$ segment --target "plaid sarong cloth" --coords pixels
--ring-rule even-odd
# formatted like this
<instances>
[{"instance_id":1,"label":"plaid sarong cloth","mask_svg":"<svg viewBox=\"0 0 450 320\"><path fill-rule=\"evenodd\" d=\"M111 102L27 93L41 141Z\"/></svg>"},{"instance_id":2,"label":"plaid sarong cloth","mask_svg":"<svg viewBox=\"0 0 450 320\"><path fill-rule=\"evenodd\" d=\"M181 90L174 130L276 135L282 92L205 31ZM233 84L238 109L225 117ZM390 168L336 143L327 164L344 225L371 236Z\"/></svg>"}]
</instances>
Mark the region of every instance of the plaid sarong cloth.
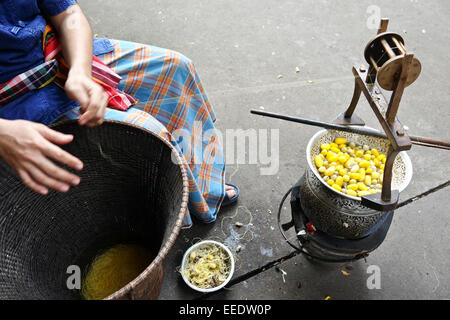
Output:
<instances>
[{"instance_id":1,"label":"plaid sarong cloth","mask_svg":"<svg viewBox=\"0 0 450 320\"><path fill-rule=\"evenodd\" d=\"M54 80L58 69L58 64L56 60L52 59L23 73L16 76L12 79L3 84L0 84L0 106L6 105L8 103L32 90L38 89L46 85Z\"/></svg>"},{"instance_id":2,"label":"plaid sarong cloth","mask_svg":"<svg viewBox=\"0 0 450 320\"><path fill-rule=\"evenodd\" d=\"M183 224L184 228L192 225L192 216L203 222L208 223L215 221L221 204L225 196L225 165L221 141L214 128L215 115L198 75L192 63L189 59L177 52L152 46L123 41L112 40L114 45L114 51L97 57L122 78L118 88L140 100L136 105L125 112L108 109L104 118L124 121L147 128L173 144L186 160L189 183L189 196L188 209ZM56 121L66 119L77 119L79 115L79 109L72 109Z\"/></svg>"},{"instance_id":3,"label":"plaid sarong cloth","mask_svg":"<svg viewBox=\"0 0 450 320\"><path fill-rule=\"evenodd\" d=\"M59 87L63 88L68 74L69 68L62 55L62 50L58 40L54 32L51 27L47 24L44 34L43 39L44 63L35 67L30 70L18 75L12 79L0 85L0 107L8 103L32 90L39 89L53 81ZM133 105L137 103L137 99L119 90L117 90L121 77L115 73L97 58L93 55L92 70L92 79L103 87L108 96L108 106L112 108L124 111Z\"/></svg>"}]
</instances>

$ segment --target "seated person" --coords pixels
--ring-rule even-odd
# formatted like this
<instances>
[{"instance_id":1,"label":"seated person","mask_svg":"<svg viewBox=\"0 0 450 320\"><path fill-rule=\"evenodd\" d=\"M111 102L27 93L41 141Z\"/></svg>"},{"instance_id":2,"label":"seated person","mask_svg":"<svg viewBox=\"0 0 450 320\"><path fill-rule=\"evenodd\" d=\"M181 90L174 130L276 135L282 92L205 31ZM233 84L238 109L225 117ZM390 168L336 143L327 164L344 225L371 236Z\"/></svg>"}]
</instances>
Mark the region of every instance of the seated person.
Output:
<instances>
[{"instance_id":1,"label":"seated person","mask_svg":"<svg viewBox=\"0 0 450 320\"><path fill-rule=\"evenodd\" d=\"M92 31L76 0L16 0L0 2L0 155L17 173L25 184L35 191L44 195L51 189L63 192L80 183L80 178L56 165L52 160L63 163L76 170L82 170L83 164L79 159L61 149L58 145L70 143L74 137L51 130L47 125L63 119L78 119L79 125L92 126L101 125L104 119L120 120L149 129L172 142L186 159L189 179L189 209L184 221L185 228L192 224L191 215L206 223L214 221L221 206L232 203L238 198L238 188L224 181L225 166L221 144L214 131L215 115L195 68L189 59L177 52L152 46L123 41L92 38ZM117 88L97 80L105 75L117 80ZM186 147L186 132L190 137ZM43 73L49 75L49 79L42 77Z\"/></svg>"}]
</instances>

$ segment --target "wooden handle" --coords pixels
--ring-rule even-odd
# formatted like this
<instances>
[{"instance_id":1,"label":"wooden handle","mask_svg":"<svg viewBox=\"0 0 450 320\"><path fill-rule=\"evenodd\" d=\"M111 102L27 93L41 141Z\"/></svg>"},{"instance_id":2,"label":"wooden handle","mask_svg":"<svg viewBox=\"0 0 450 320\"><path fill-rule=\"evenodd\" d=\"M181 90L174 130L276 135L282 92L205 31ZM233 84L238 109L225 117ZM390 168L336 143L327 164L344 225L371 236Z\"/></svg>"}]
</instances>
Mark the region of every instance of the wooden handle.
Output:
<instances>
[{"instance_id":1,"label":"wooden handle","mask_svg":"<svg viewBox=\"0 0 450 320\"><path fill-rule=\"evenodd\" d=\"M387 18L382 18L380 22L380 24L377 34L383 33L387 31L388 26L389 22L389 19Z\"/></svg>"}]
</instances>

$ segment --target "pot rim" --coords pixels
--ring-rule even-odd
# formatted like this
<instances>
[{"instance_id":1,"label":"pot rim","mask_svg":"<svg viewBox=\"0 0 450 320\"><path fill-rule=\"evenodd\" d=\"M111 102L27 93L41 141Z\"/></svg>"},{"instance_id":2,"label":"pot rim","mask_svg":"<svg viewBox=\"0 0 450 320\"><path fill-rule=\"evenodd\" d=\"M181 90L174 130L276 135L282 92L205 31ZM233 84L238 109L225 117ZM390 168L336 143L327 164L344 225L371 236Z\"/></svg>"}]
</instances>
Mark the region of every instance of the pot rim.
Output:
<instances>
[{"instance_id":1,"label":"pot rim","mask_svg":"<svg viewBox=\"0 0 450 320\"><path fill-rule=\"evenodd\" d=\"M314 134L309 141L306 150L306 155L307 161L309 168L324 186L325 186L330 190L339 195L349 199L361 202L361 198L348 195L341 192L333 188L325 182L318 171L316 167L312 162L311 157L311 149L314 142L326 134L330 131L341 132L344 131L322 129ZM405 166L405 179L402 184L398 187L400 193L408 186L412 178L412 171L413 173L412 163L406 151L403 151L398 154L402 159Z\"/></svg>"}]
</instances>

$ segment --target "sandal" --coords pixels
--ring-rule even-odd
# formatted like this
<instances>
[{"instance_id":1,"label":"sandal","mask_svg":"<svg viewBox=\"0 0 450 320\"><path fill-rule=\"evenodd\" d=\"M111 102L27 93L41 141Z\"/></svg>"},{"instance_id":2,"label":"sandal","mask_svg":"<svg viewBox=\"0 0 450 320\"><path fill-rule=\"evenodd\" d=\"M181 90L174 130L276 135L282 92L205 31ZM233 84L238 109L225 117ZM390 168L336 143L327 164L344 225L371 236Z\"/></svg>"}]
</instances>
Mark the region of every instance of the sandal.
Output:
<instances>
[{"instance_id":1,"label":"sandal","mask_svg":"<svg viewBox=\"0 0 450 320\"><path fill-rule=\"evenodd\" d=\"M239 188L235 185L228 183L224 184L233 187L236 193L232 198L229 198L227 193L226 192L225 197L222 203L222 207L230 205L236 202L239 196Z\"/></svg>"}]
</instances>

